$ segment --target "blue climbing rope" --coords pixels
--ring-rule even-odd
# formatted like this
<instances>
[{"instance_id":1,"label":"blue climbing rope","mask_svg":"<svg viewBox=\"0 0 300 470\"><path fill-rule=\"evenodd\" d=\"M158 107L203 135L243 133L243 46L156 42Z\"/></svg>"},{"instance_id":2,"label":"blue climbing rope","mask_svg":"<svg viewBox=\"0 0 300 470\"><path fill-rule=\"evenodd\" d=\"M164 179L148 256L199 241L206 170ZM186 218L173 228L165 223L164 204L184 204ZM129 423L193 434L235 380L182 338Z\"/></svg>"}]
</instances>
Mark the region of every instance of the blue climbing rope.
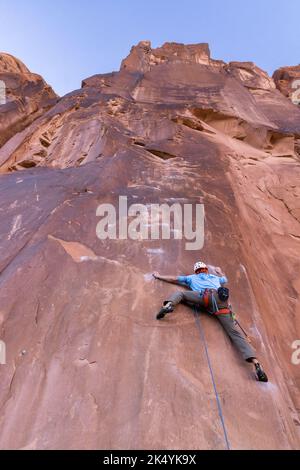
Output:
<instances>
[{"instance_id":1,"label":"blue climbing rope","mask_svg":"<svg viewBox=\"0 0 300 470\"><path fill-rule=\"evenodd\" d=\"M210 372L212 382L215 394L218 410L219 415L224 435L225 442L227 451L228 450L230 450L230 446L224 418L223 414L220 400L215 380L211 362L209 356L208 349L204 333L201 324L199 314L198 315L197 310L194 306L194 312L195 322L200 334L200 337L204 346L206 356Z\"/></svg>"}]
</instances>

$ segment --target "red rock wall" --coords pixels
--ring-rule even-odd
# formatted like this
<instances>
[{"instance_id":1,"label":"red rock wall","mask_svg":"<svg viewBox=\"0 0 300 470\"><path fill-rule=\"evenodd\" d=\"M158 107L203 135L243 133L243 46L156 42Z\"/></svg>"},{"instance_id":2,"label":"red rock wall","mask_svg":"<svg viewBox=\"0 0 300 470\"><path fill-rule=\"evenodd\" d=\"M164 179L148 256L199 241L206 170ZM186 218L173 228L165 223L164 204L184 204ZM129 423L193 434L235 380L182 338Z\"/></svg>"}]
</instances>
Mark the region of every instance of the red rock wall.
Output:
<instances>
[{"instance_id":1,"label":"red rock wall","mask_svg":"<svg viewBox=\"0 0 300 470\"><path fill-rule=\"evenodd\" d=\"M269 384L256 383L251 367L240 359L216 320L204 315L200 318L219 396L229 444L232 449L299 449L299 409L300 366L291 362L293 340L300 339L299 308L299 186L299 152L300 110L276 89L273 80L251 63L223 64L210 58L207 46L166 45L156 50L147 42L133 49L118 73L99 75L84 80L82 88L66 96L3 145L0 151L1 174L0 336L7 344L7 364L0 367L0 448L50 449L73 448L225 449L226 443L203 341L191 310L183 305L161 323L154 319L162 301L175 287L151 279L153 270L168 274L189 273L197 258L222 267L229 279L232 303L270 377ZM203 202L205 207L205 237L203 250L187 252L184 240L99 240L96 236L96 209L101 202L117 204L119 195L127 195L129 203Z\"/></svg>"},{"instance_id":2,"label":"red rock wall","mask_svg":"<svg viewBox=\"0 0 300 470\"><path fill-rule=\"evenodd\" d=\"M289 97L294 104L300 105L300 65L297 66L283 67L279 69L274 72L273 77L277 87L285 96Z\"/></svg>"},{"instance_id":3,"label":"red rock wall","mask_svg":"<svg viewBox=\"0 0 300 470\"><path fill-rule=\"evenodd\" d=\"M3 102L0 107L0 148L10 138L15 134L23 130L34 120L50 108L57 100L57 96L49 85L47 85L40 75L31 73L23 63L9 54L0 53L0 81L5 90Z\"/></svg>"}]
</instances>

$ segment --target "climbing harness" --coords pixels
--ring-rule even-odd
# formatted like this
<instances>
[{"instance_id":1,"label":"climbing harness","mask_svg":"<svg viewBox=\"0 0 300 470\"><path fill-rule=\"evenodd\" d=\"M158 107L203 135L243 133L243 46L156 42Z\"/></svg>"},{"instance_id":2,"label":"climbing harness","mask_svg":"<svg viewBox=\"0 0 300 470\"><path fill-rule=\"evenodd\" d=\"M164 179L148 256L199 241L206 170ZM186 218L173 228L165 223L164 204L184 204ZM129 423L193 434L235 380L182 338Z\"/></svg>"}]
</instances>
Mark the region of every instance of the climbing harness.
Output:
<instances>
[{"instance_id":1,"label":"climbing harness","mask_svg":"<svg viewBox=\"0 0 300 470\"><path fill-rule=\"evenodd\" d=\"M203 304L207 312L213 315L226 314L230 314L230 309L227 307L219 307L217 302L215 298L215 294L217 293L219 298L222 302L226 302L228 300L229 296L229 290L226 288L221 288L217 291L213 289L205 289L202 295L201 294L202 298ZM221 289L226 289L226 292L222 292L220 298L219 291Z\"/></svg>"},{"instance_id":2,"label":"climbing harness","mask_svg":"<svg viewBox=\"0 0 300 470\"><path fill-rule=\"evenodd\" d=\"M204 306L207 311L211 314L215 314L219 309L216 301L214 297L214 290L212 289L205 289L203 293L201 295Z\"/></svg>"}]
</instances>

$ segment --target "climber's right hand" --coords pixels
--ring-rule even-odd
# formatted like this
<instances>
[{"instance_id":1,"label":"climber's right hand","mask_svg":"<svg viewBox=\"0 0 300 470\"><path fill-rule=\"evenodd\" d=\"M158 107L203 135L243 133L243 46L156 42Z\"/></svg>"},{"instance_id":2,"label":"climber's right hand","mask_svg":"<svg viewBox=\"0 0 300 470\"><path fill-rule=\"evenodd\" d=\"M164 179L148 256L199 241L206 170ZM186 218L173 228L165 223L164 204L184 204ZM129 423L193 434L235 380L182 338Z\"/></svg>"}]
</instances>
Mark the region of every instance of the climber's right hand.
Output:
<instances>
[{"instance_id":1,"label":"climber's right hand","mask_svg":"<svg viewBox=\"0 0 300 470\"><path fill-rule=\"evenodd\" d=\"M160 275L158 272L155 272L152 274L155 279L159 279Z\"/></svg>"}]
</instances>

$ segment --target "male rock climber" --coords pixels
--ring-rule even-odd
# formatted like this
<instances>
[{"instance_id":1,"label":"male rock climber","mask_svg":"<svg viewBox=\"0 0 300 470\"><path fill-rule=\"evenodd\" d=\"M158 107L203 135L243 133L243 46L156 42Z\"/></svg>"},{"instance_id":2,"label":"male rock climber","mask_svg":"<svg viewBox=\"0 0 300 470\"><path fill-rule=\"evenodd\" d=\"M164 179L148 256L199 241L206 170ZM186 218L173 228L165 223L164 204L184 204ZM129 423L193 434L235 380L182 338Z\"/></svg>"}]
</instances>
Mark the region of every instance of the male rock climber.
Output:
<instances>
[{"instance_id":1,"label":"male rock climber","mask_svg":"<svg viewBox=\"0 0 300 470\"><path fill-rule=\"evenodd\" d=\"M156 317L159 320L163 319L165 315L173 311L176 305L182 302L195 305L199 307L203 310L216 316L227 334L233 343L242 355L243 359L250 363L253 363L258 380L264 382L268 381L267 376L256 357L253 349L245 338L236 327L230 307L228 303L229 293L229 289L225 286L228 282L226 277L218 267L215 271L217 275L209 274L207 265L201 261L194 264L194 274L187 276L163 276L156 272L153 275L156 279L189 287L192 291L178 291L170 295L168 299L164 301L163 305Z\"/></svg>"}]
</instances>

